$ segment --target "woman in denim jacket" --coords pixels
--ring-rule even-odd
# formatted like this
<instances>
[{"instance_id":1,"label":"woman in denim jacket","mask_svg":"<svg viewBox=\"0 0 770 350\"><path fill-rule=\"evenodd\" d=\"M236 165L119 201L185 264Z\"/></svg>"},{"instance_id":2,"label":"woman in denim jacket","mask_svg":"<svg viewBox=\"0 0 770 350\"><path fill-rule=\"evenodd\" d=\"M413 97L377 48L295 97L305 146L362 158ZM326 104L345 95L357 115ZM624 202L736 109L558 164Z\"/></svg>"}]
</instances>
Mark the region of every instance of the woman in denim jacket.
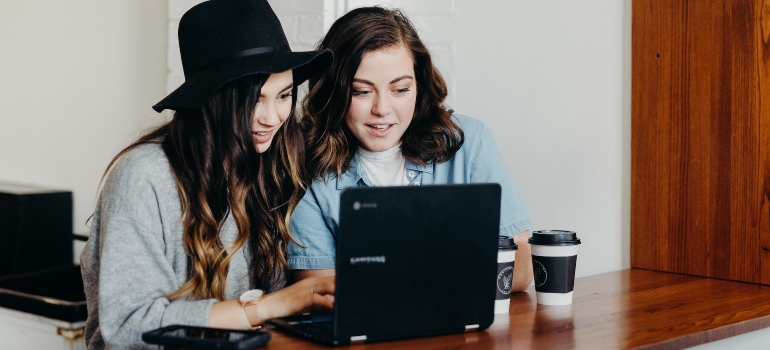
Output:
<instances>
[{"instance_id":1,"label":"woman in denim jacket","mask_svg":"<svg viewBox=\"0 0 770 350\"><path fill-rule=\"evenodd\" d=\"M297 279L334 274L336 240L338 229L340 194L346 187L363 186L426 185L460 183L499 183L502 188L500 235L512 237L519 246L512 290L519 291L527 288L533 279L528 240L531 224L519 192L509 175L489 128L478 120L458 115L443 105L448 92L444 80L432 62L430 54L409 21L400 11L376 7L354 9L334 23L317 49L331 49L335 58L332 68L309 80L309 92L303 104L303 122L308 138L308 165L315 181L298 205L291 220L291 230L298 244L289 243L287 260Z\"/></svg>"}]
</instances>

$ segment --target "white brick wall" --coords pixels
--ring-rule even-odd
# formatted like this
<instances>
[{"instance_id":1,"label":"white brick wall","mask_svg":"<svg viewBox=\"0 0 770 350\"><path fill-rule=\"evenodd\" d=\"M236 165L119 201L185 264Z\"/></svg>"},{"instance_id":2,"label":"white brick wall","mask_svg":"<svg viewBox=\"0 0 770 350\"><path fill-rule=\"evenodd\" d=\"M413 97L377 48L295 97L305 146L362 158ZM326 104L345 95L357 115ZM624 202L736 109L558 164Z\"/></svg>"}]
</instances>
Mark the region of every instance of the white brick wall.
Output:
<instances>
[{"instance_id":1,"label":"white brick wall","mask_svg":"<svg viewBox=\"0 0 770 350\"><path fill-rule=\"evenodd\" d=\"M281 21L285 33L293 51L305 51L312 50L323 34L324 10L325 0L274 0L269 2Z\"/></svg>"},{"instance_id":2,"label":"white brick wall","mask_svg":"<svg viewBox=\"0 0 770 350\"><path fill-rule=\"evenodd\" d=\"M430 50L437 65L447 81L451 98L453 87L453 76L455 49L454 43L456 35L455 14L455 0L422 0L418 1L402 0L379 1L375 0L272 0L270 3L280 20L292 49L296 51L312 50L334 21L350 9L365 6L381 5L402 9L417 28L419 34ZM178 21L187 10L202 1L198 0L168 0L168 43L167 64L168 68L167 83L167 92L171 92L184 82L184 77L179 54L177 35Z\"/></svg>"}]
</instances>

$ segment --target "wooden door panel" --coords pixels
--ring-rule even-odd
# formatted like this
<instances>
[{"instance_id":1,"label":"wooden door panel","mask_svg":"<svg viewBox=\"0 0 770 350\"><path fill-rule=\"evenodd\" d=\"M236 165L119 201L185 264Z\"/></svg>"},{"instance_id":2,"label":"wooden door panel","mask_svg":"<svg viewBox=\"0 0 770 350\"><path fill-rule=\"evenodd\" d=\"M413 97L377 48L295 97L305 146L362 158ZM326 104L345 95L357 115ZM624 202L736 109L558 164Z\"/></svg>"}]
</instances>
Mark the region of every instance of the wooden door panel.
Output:
<instances>
[{"instance_id":1,"label":"wooden door panel","mask_svg":"<svg viewBox=\"0 0 770 350\"><path fill-rule=\"evenodd\" d=\"M770 88L768 38L770 14L766 0L711 0L705 1L635 0L633 4L632 45L632 105L631 262L633 267L760 283L770 283L770 248L768 233L770 229L770 194L765 183L770 171L770 155L767 151L770 134L768 86Z\"/></svg>"}]
</instances>

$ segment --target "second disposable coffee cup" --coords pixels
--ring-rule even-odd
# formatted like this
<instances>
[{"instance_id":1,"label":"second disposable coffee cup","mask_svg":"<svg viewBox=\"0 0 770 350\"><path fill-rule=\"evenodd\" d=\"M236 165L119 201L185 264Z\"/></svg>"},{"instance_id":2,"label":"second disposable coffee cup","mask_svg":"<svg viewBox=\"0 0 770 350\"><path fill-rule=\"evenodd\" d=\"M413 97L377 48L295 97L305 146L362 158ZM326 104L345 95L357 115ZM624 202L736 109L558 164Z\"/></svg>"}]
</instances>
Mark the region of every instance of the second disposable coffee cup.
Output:
<instances>
[{"instance_id":1,"label":"second disposable coffee cup","mask_svg":"<svg viewBox=\"0 0 770 350\"><path fill-rule=\"evenodd\" d=\"M495 313L508 313L510 306L510 296L513 280L513 271L515 260L515 254L518 246L511 237L499 236L499 241L498 256L497 260L498 264L497 285L497 289L495 305Z\"/></svg>"},{"instance_id":2,"label":"second disposable coffee cup","mask_svg":"<svg viewBox=\"0 0 770 350\"><path fill-rule=\"evenodd\" d=\"M533 269L537 303L545 305L567 305L572 303L578 246L581 243L575 232L562 230L542 230L534 231L528 241L531 245Z\"/></svg>"}]
</instances>

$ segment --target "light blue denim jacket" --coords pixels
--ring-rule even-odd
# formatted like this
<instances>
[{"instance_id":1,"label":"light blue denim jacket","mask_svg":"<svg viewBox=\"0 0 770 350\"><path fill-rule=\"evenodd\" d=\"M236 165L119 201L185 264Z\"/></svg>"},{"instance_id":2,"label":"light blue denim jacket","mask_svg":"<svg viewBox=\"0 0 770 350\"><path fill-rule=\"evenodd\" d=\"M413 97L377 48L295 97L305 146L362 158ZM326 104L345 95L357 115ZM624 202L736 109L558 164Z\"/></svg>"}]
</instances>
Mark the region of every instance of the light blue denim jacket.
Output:
<instances>
[{"instance_id":1,"label":"light blue denim jacket","mask_svg":"<svg viewBox=\"0 0 770 350\"><path fill-rule=\"evenodd\" d=\"M424 166L406 160L406 175L412 185L422 185L464 183L499 183L502 187L500 234L509 237L532 227L524 204L518 189L510 177L493 137L491 130L479 121L465 116L453 115L454 120L464 131L464 144L450 161L438 164L429 163ZM333 174L328 175L323 179L315 180L296 208L292 216L290 226L292 233L297 241L306 248L290 243L287 252L287 260L291 269L329 269L335 267L336 257L336 240L338 232L340 196L343 189L354 186L374 186L368 177L356 152L351 160L351 168L339 178Z\"/></svg>"}]
</instances>

